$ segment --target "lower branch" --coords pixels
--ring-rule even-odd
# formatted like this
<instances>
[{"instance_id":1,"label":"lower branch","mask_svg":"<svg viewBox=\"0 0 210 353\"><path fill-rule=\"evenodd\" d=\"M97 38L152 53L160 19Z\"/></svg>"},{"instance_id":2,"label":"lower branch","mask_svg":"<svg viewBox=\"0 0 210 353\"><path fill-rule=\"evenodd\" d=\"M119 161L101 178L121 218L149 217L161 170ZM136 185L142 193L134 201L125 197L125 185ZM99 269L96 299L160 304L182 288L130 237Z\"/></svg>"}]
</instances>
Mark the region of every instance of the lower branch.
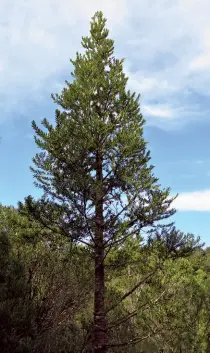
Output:
<instances>
[{"instance_id":1,"label":"lower branch","mask_svg":"<svg viewBox=\"0 0 210 353\"><path fill-rule=\"evenodd\" d=\"M137 289L141 286L145 284L146 284L147 280L157 271L159 267L156 268L156 269L151 272L143 279L138 282L131 290L126 293L119 299L118 303L115 304L109 308L106 312L106 314L112 310L116 307L129 296Z\"/></svg>"},{"instance_id":2,"label":"lower branch","mask_svg":"<svg viewBox=\"0 0 210 353\"><path fill-rule=\"evenodd\" d=\"M116 343L108 344L107 347L109 348L122 347L127 346L134 345L143 341L151 337L160 333L161 332L161 328L160 330L154 332L142 337L143 336L139 337L136 337L128 341L120 343Z\"/></svg>"}]
</instances>

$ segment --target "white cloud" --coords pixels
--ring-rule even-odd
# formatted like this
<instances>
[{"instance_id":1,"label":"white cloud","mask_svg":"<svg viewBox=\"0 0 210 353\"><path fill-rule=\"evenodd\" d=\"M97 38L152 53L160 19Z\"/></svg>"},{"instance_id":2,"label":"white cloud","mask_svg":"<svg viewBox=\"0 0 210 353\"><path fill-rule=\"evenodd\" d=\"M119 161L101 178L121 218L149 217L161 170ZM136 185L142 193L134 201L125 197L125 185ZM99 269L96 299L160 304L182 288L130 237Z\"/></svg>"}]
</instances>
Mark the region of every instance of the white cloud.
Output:
<instances>
[{"instance_id":1,"label":"white cloud","mask_svg":"<svg viewBox=\"0 0 210 353\"><path fill-rule=\"evenodd\" d=\"M170 107L162 105L145 105L142 107L145 114L146 116L157 117L163 118L167 118L169 119L173 118L174 113L172 109Z\"/></svg>"},{"instance_id":2,"label":"white cloud","mask_svg":"<svg viewBox=\"0 0 210 353\"><path fill-rule=\"evenodd\" d=\"M18 1L18 5L15 0L3 0L1 4L0 17L0 38L1 44L0 67L0 105L4 112L15 111L20 109L20 104L26 105L28 98L37 99L43 92L43 90L49 94L59 78L59 74L68 69L69 65L69 58L75 56L76 50L80 48L81 36L88 34L90 17L98 10L102 9L105 15L109 20L109 28L112 28L120 22L122 24L126 10L126 3L122 0L108 0L105 2L93 0L84 1L80 0L74 2L67 0L61 0L59 3L54 0L30 0L28 3L23 0ZM50 80L54 79L54 83L50 82L51 87L48 86Z\"/></svg>"},{"instance_id":3,"label":"white cloud","mask_svg":"<svg viewBox=\"0 0 210 353\"><path fill-rule=\"evenodd\" d=\"M204 190L202 191L190 192L182 193L178 196L176 200L174 201L173 206L175 208L179 211L210 211L210 190Z\"/></svg>"},{"instance_id":4,"label":"white cloud","mask_svg":"<svg viewBox=\"0 0 210 353\"><path fill-rule=\"evenodd\" d=\"M0 67L0 102L1 110L5 115L8 111L25 108L28 97L35 100L45 92L44 98L48 99L50 93L56 85L61 83L60 73L69 73L71 69L68 60L80 47L81 36L87 34L90 19L96 10L102 10L107 18L112 37L116 40L116 53L126 58L126 71L129 77L129 84L132 89L142 94L142 105L146 116L154 123L165 120L185 122L190 119L197 119L202 110L206 115L206 107L195 107L188 101L190 89L200 93L210 94L210 28L209 24L210 8L210 0L162 0L154 2L154 0L89 0L85 2L81 0L74 1L64 0L57 1L53 0L31 0L27 2L23 0L2 0L0 14L0 36L1 44Z\"/></svg>"},{"instance_id":5,"label":"white cloud","mask_svg":"<svg viewBox=\"0 0 210 353\"><path fill-rule=\"evenodd\" d=\"M190 69L193 71L204 71L210 68L210 52L206 52L208 53L204 53L193 59L193 60L190 64Z\"/></svg>"},{"instance_id":6,"label":"white cloud","mask_svg":"<svg viewBox=\"0 0 210 353\"><path fill-rule=\"evenodd\" d=\"M153 73L153 75L149 76L150 75L145 76L144 72L138 71L134 72L129 72L129 66L132 65L125 62L126 67L125 72L129 79L128 82L128 86L133 90L146 96L148 93L148 95L152 93L153 98L164 94L164 92L170 93L169 92L173 93L176 89L168 82L166 78L158 76L158 73Z\"/></svg>"}]
</instances>

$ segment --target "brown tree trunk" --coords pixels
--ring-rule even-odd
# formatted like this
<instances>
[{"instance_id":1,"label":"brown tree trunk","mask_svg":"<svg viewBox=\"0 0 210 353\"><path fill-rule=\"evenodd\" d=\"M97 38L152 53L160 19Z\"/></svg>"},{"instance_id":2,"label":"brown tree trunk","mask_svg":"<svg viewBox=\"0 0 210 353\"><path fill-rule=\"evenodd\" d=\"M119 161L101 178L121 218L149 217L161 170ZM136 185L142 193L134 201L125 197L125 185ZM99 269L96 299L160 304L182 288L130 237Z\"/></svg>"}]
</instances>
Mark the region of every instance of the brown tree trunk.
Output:
<instances>
[{"instance_id":1,"label":"brown tree trunk","mask_svg":"<svg viewBox=\"0 0 210 353\"><path fill-rule=\"evenodd\" d=\"M107 339L105 311L104 298L104 292L105 294L104 285L104 265L103 263L104 253L103 249L96 249L95 260L95 290L94 297L95 295L94 302L94 320L93 335L93 339L94 353L105 353L106 351Z\"/></svg>"},{"instance_id":2,"label":"brown tree trunk","mask_svg":"<svg viewBox=\"0 0 210 353\"><path fill-rule=\"evenodd\" d=\"M96 198L96 205L95 209L96 211L95 234L95 281L94 304L94 313L93 336L93 353L107 353L107 330L106 326L105 303L105 294L104 271L104 253L103 230L103 205L102 184L102 180L103 176L102 171L102 159L99 153L96 157L96 163L97 167L96 174L97 183Z\"/></svg>"}]
</instances>

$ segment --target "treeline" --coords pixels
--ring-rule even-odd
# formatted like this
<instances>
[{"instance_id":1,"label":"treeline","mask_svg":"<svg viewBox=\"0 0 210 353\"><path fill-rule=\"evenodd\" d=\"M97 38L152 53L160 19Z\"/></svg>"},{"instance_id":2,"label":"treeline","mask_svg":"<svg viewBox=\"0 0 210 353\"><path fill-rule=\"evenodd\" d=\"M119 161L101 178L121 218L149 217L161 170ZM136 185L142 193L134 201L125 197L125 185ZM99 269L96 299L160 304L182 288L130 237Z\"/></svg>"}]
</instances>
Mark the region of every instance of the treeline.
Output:
<instances>
[{"instance_id":1,"label":"treeline","mask_svg":"<svg viewBox=\"0 0 210 353\"><path fill-rule=\"evenodd\" d=\"M210 297L210 253L208 249L203 250L199 240L191 234L182 234L169 219L175 212L169 188L164 189L154 175L146 142L143 135L144 122L139 105L139 97L127 90L127 78L123 71L123 61L114 57L114 42L110 38L102 12L97 12L92 19L90 26L90 36L82 38L83 54L76 53L76 59L71 61L73 68L72 78L60 94L52 95L53 100L61 108L56 110L54 122L43 119L41 128L33 121L36 145L41 151L34 157L32 170L36 186L43 190L43 195L38 201L29 196L16 208L0 206L0 349L1 353L151 353L206 353L210 351L209 301Z\"/></svg>"},{"instance_id":2,"label":"treeline","mask_svg":"<svg viewBox=\"0 0 210 353\"><path fill-rule=\"evenodd\" d=\"M91 352L91 338L94 286L93 254L83 245L75 245L68 239L53 233L14 209L1 206L0 213L1 218L0 233L0 340L2 353L30 352L57 353L66 352L71 353ZM130 238L121 246L112 249L105 261L106 275L106 306L109 337L109 352L142 352L151 353L161 352L170 353L209 352L208 339L210 328L210 252L199 248L192 250L192 246L196 246L191 235L186 237L172 229L167 239L155 237L146 242L140 237Z\"/></svg>"}]
</instances>

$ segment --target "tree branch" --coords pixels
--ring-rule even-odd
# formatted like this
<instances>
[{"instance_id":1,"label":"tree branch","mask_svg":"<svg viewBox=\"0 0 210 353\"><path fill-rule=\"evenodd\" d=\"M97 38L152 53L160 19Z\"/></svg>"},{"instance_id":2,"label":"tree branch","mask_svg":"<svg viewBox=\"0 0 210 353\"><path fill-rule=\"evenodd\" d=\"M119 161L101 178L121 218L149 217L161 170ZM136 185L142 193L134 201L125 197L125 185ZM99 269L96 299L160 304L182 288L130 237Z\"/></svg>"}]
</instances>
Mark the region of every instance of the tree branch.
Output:
<instances>
[{"instance_id":1,"label":"tree branch","mask_svg":"<svg viewBox=\"0 0 210 353\"><path fill-rule=\"evenodd\" d=\"M137 309L139 310L135 310L127 315L128 316L125 316L116 322L111 324L112 325L108 326L108 330L112 330L111 329L118 326L122 324L131 318L137 315L139 311L140 310L145 307L149 308L152 306L147 303L144 303L144 304L140 306L141 307ZM154 300L151 304L156 304L161 298L164 295L166 291L165 289L159 296L159 297Z\"/></svg>"},{"instance_id":2,"label":"tree branch","mask_svg":"<svg viewBox=\"0 0 210 353\"><path fill-rule=\"evenodd\" d=\"M106 314L112 310L116 307L124 300L133 293L136 289L145 284L150 277L157 271L159 267L156 268L151 272L143 279L138 282L131 290L124 294L118 302L118 303L115 304L109 308L106 312Z\"/></svg>"},{"instance_id":3,"label":"tree branch","mask_svg":"<svg viewBox=\"0 0 210 353\"><path fill-rule=\"evenodd\" d=\"M108 344L107 347L110 348L121 347L133 345L143 341L153 336L159 334L157 333L161 332L161 329L158 330L153 332L152 335L150 332L148 335L141 337L137 337L133 339L132 339L129 341L120 343L116 343Z\"/></svg>"}]
</instances>

